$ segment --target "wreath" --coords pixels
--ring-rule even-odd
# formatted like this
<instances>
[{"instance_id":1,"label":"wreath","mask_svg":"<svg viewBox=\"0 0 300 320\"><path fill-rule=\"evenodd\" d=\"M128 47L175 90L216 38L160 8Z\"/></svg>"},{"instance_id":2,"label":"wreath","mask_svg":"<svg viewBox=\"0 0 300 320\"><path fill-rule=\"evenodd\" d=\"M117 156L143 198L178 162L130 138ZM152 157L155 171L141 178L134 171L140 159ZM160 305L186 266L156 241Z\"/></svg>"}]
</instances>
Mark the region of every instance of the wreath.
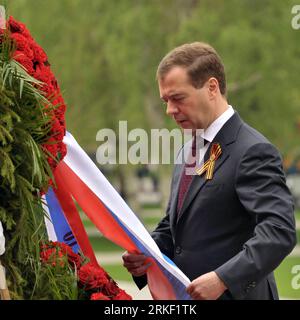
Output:
<instances>
[{"instance_id":1,"label":"wreath","mask_svg":"<svg viewBox=\"0 0 300 320\"><path fill-rule=\"evenodd\" d=\"M93 264L80 253L74 253L70 247L63 243L48 241L45 223L45 213L43 209L42 196L51 185L55 185L52 173L66 154L66 147L63 142L65 131L65 114L66 106L55 77L51 70L46 53L34 40L24 24L10 17L6 23L6 29L0 29L0 190L0 216L7 245L1 260L6 269L7 282L10 294L13 299L61 299L124 300L132 298L98 265Z\"/></svg>"}]
</instances>

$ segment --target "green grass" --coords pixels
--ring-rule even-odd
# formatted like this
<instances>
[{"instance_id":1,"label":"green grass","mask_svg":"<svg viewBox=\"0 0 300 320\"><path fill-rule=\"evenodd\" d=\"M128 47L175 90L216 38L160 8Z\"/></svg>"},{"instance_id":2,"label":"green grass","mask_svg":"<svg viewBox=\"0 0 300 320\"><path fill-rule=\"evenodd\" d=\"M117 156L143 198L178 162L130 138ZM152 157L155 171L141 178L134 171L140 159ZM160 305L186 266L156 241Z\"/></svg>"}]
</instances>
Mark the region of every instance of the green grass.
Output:
<instances>
[{"instance_id":1,"label":"green grass","mask_svg":"<svg viewBox=\"0 0 300 320\"><path fill-rule=\"evenodd\" d=\"M114 243L99 235L100 236L89 236L89 239L93 248L94 252L108 252L106 253L112 252L116 252L123 251L125 250L114 244Z\"/></svg>"},{"instance_id":2,"label":"green grass","mask_svg":"<svg viewBox=\"0 0 300 320\"><path fill-rule=\"evenodd\" d=\"M89 220L83 220L84 227L86 228L95 227L95 225Z\"/></svg>"},{"instance_id":3,"label":"green grass","mask_svg":"<svg viewBox=\"0 0 300 320\"><path fill-rule=\"evenodd\" d=\"M103 265L103 267L113 279L117 282L121 280L122 281L126 281L133 282L131 275L123 265L119 264L118 265L114 264L112 265Z\"/></svg>"},{"instance_id":4,"label":"green grass","mask_svg":"<svg viewBox=\"0 0 300 320\"><path fill-rule=\"evenodd\" d=\"M296 210L298 211L295 211L295 216L296 220L299 220L300 222L300 210Z\"/></svg>"},{"instance_id":5,"label":"green grass","mask_svg":"<svg viewBox=\"0 0 300 320\"><path fill-rule=\"evenodd\" d=\"M280 297L291 298L296 299L300 299L300 289L293 289L291 284L292 280L296 275L297 274L292 274L292 269L294 265L300 265L300 257L287 257L275 271L275 276L277 284Z\"/></svg>"},{"instance_id":6,"label":"green grass","mask_svg":"<svg viewBox=\"0 0 300 320\"><path fill-rule=\"evenodd\" d=\"M158 224L158 223L161 219L161 217L159 217L153 216L155 217L147 216L149 217L145 217L141 218L141 219L145 226L146 224L151 225L156 224L154 225Z\"/></svg>"},{"instance_id":7,"label":"green grass","mask_svg":"<svg viewBox=\"0 0 300 320\"><path fill-rule=\"evenodd\" d=\"M161 209L161 203L145 203L141 205L141 209L145 210L150 209Z\"/></svg>"},{"instance_id":8,"label":"green grass","mask_svg":"<svg viewBox=\"0 0 300 320\"><path fill-rule=\"evenodd\" d=\"M139 218L144 225L150 224L148 225L158 224L158 223L161 219L161 217L153 216L149 216L145 217L139 217ZM92 228L92 227L96 228L94 224L89 220L83 220L84 227L87 228Z\"/></svg>"}]
</instances>

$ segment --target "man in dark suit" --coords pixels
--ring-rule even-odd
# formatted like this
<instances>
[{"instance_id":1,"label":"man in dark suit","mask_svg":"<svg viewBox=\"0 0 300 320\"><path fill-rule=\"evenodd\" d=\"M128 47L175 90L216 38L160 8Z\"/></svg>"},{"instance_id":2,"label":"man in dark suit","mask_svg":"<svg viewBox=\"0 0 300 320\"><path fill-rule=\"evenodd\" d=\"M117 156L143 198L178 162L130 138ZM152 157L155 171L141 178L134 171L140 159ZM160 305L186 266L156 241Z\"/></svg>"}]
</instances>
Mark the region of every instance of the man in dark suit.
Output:
<instances>
[{"instance_id":1,"label":"man in dark suit","mask_svg":"<svg viewBox=\"0 0 300 320\"><path fill-rule=\"evenodd\" d=\"M172 116L179 126L184 129L192 129L195 134L189 146L205 154L203 162L206 166L195 167L196 175L187 174L187 166L183 164L175 164L171 187L171 193L166 215L159 224L152 235L162 252L172 259L175 263L192 281L187 290L193 299L278 299L277 291L273 271L292 250L296 243L294 212L292 197L286 184L280 155L274 146L263 136L245 123L227 102L225 74L222 62L215 50L207 44L196 42L178 47L165 56L158 67L157 75L161 99L165 101L168 115ZM123 254L124 266L131 272L140 289L146 284L146 273L148 266L145 262L146 256L127 253ZM197 146L197 129L202 129L200 136L206 143Z\"/></svg>"}]
</instances>

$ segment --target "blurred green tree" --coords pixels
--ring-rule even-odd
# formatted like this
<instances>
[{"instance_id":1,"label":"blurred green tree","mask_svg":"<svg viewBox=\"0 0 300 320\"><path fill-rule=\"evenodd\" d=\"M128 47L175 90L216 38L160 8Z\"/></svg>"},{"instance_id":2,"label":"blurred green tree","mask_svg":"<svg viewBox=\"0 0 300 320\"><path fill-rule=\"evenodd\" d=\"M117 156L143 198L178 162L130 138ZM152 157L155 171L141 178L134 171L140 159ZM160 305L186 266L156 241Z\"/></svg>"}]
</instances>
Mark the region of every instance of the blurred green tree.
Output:
<instances>
[{"instance_id":1,"label":"blurred green tree","mask_svg":"<svg viewBox=\"0 0 300 320\"><path fill-rule=\"evenodd\" d=\"M28 26L37 40L46 50L53 68L58 78L68 104L67 119L68 129L86 149L95 150L97 146L96 134L99 129L107 127L118 131L118 120L128 120L128 129L139 127L147 129L167 127L171 128L175 126L171 119L167 119L163 105L160 101L155 78L156 67L163 56L176 45L193 41L205 41L216 47L224 61L227 73L229 102L237 109L245 120L264 134L286 155L298 147L299 131L295 125L299 117L299 94L298 60L300 48L298 44L300 31L293 30L291 26L293 0L282 1L262 0L232 0L228 1L218 0L166 0L162 1L120 0L116 1L94 0L59 0L48 2L41 0L9 0L9 12Z\"/></svg>"}]
</instances>

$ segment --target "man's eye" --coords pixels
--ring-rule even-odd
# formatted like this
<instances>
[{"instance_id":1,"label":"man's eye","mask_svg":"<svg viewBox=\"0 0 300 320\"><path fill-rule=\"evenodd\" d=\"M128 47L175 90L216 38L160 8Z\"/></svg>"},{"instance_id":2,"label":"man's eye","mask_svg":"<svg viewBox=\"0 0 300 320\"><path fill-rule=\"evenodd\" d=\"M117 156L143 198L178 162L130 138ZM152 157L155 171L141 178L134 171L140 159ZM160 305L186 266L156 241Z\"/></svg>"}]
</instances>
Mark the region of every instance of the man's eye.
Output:
<instances>
[{"instance_id":1,"label":"man's eye","mask_svg":"<svg viewBox=\"0 0 300 320\"><path fill-rule=\"evenodd\" d=\"M171 100L175 101L179 101L183 100L183 97L175 97Z\"/></svg>"}]
</instances>

